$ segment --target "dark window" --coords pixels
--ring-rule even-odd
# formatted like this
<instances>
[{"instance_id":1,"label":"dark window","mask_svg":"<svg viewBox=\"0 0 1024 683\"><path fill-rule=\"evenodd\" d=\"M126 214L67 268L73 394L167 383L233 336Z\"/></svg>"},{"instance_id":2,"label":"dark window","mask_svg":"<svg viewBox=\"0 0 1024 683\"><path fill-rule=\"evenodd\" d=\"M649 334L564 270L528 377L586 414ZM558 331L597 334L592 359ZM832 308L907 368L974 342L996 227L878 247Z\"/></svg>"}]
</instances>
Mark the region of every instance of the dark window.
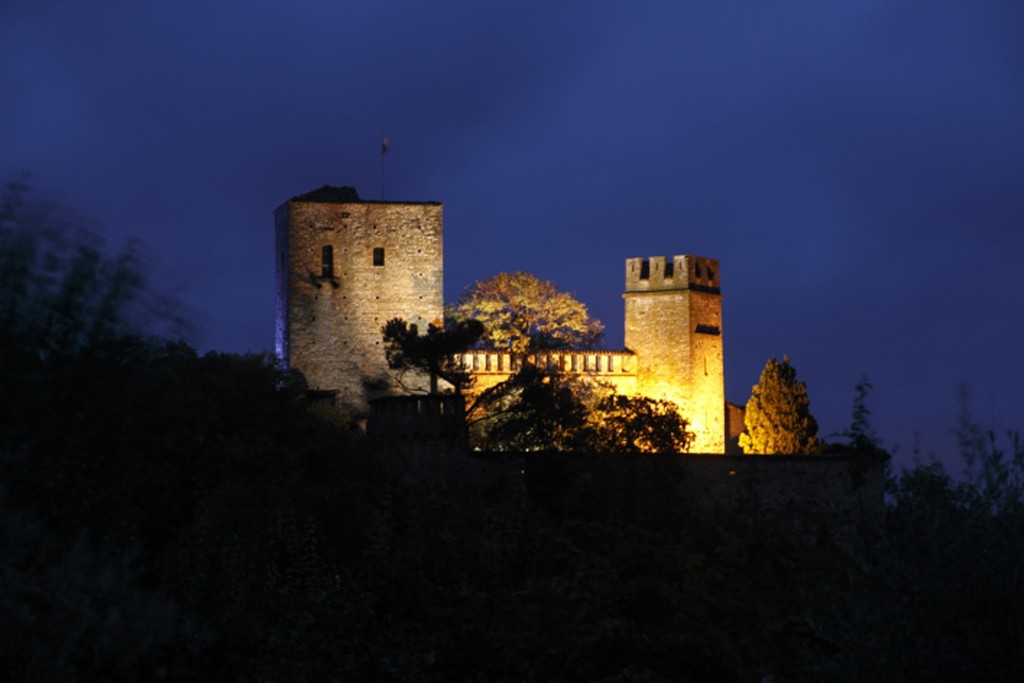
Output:
<instances>
[{"instance_id":1,"label":"dark window","mask_svg":"<svg viewBox=\"0 0 1024 683\"><path fill-rule=\"evenodd\" d=\"M700 334L705 334L719 336L721 333L719 326L713 325L697 324L695 331Z\"/></svg>"},{"instance_id":2,"label":"dark window","mask_svg":"<svg viewBox=\"0 0 1024 683\"><path fill-rule=\"evenodd\" d=\"M373 249L373 266L384 266L385 262L384 251L384 247L377 247Z\"/></svg>"},{"instance_id":3,"label":"dark window","mask_svg":"<svg viewBox=\"0 0 1024 683\"><path fill-rule=\"evenodd\" d=\"M650 262L645 258L642 262L641 267L639 278L641 280L645 280L649 279L650 275Z\"/></svg>"},{"instance_id":4,"label":"dark window","mask_svg":"<svg viewBox=\"0 0 1024 683\"><path fill-rule=\"evenodd\" d=\"M322 276L326 278L331 278L334 276L333 247L330 245L325 245L322 249Z\"/></svg>"},{"instance_id":5,"label":"dark window","mask_svg":"<svg viewBox=\"0 0 1024 683\"><path fill-rule=\"evenodd\" d=\"M701 279L703 276L702 271L701 264L699 261L695 263L695 275L697 279Z\"/></svg>"}]
</instances>

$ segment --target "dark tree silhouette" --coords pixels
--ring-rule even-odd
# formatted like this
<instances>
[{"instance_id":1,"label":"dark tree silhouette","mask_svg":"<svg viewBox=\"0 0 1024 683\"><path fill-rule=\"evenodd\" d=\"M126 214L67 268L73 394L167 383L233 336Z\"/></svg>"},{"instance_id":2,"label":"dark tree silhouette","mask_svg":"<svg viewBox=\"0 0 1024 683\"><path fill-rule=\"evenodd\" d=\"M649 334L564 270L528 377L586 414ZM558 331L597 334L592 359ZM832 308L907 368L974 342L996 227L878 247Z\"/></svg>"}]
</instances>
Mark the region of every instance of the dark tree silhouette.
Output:
<instances>
[{"instance_id":1,"label":"dark tree silhouette","mask_svg":"<svg viewBox=\"0 0 1024 683\"><path fill-rule=\"evenodd\" d=\"M412 370L426 372L430 379L430 393L439 394L439 379L447 381L458 394L469 385L472 379L470 373L459 365L456 355L470 349L483 334L483 325L476 320L450 321L443 329L430 323L426 335L420 335L417 324L410 324L398 317L386 322L382 329L386 357L390 367L401 372Z\"/></svg>"}]
</instances>

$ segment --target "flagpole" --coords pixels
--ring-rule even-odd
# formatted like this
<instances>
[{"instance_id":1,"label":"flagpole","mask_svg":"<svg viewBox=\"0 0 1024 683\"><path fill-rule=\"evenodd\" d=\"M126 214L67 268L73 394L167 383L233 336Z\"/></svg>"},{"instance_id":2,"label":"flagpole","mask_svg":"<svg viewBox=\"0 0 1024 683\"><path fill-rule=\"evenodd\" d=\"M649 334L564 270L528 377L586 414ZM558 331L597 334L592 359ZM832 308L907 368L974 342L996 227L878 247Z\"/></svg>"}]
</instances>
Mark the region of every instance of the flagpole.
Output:
<instances>
[{"instance_id":1,"label":"flagpole","mask_svg":"<svg viewBox=\"0 0 1024 683\"><path fill-rule=\"evenodd\" d=\"M384 201L385 191L385 156L388 150L388 140L386 132L382 134L381 143L381 176L380 180L381 186L381 201Z\"/></svg>"}]
</instances>

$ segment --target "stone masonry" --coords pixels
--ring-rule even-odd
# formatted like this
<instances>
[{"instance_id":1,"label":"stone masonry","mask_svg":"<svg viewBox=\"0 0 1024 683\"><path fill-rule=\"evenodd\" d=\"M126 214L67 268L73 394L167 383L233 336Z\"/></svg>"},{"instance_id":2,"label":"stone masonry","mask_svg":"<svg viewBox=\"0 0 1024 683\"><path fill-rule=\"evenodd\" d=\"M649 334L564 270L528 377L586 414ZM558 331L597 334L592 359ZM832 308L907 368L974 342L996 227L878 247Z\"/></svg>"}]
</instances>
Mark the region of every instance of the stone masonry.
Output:
<instances>
[{"instance_id":1,"label":"stone masonry","mask_svg":"<svg viewBox=\"0 0 1024 683\"><path fill-rule=\"evenodd\" d=\"M699 453L725 453L725 409L721 301L718 260L689 255L676 255L671 257L631 258L626 261L625 312L625 346L637 356L637 392L650 398L674 401L680 408L680 413L690 421L690 428L696 436L690 450Z\"/></svg>"},{"instance_id":2,"label":"stone masonry","mask_svg":"<svg viewBox=\"0 0 1024 683\"><path fill-rule=\"evenodd\" d=\"M287 365L302 371L311 390L333 395L340 406L358 416L366 416L371 398L427 390L428 380L408 374L405 387L398 385L387 364L382 346L382 326L391 318L400 317L425 329L429 322L442 320L443 308L442 204L431 202L326 201L316 192L290 199L275 211L277 268L277 311L276 352Z\"/></svg>"}]
</instances>

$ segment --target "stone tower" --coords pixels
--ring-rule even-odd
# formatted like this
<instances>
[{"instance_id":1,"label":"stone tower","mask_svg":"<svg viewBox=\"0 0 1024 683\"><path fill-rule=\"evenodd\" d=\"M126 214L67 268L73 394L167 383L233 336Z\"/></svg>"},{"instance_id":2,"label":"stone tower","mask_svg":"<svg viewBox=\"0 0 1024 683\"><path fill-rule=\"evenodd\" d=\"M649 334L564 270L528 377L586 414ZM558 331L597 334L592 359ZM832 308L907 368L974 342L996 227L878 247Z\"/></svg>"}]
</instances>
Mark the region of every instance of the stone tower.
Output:
<instances>
[{"instance_id":1,"label":"stone tower","mask_svg":"<svg viewBox=\"0 0 1024 683\"><path fill-rule=\"evenodd\" d=\"M388 368L383 349L381 328L390 318L401 317L425 330L428 323L443 318L442 204L434 202L384 202L359 200L353 189L325 187L287 201L275 211L277 308L276 353L288 366L302 372L311 390L336 397L340 406L361 417L369 413L369 399L403 393ZM403 380L409 388L425 390L427 380L409 373Z\"/></svg>"},{"instance_id":2,"label":"stone tower","mask_svg":"<svg viewBox=\"0 0 1024 683\"><path fill-rule=\"evenodd\" d=\"M676 255L671 257L631 258L626 260L625 313L625 346L637 356L637 393L653 398L671 400L678 404L696 437L690 451L698 453L723 453L725 449L725 409L721 301L718 260L689 255Z\"/></svg>"}]
</instances>

